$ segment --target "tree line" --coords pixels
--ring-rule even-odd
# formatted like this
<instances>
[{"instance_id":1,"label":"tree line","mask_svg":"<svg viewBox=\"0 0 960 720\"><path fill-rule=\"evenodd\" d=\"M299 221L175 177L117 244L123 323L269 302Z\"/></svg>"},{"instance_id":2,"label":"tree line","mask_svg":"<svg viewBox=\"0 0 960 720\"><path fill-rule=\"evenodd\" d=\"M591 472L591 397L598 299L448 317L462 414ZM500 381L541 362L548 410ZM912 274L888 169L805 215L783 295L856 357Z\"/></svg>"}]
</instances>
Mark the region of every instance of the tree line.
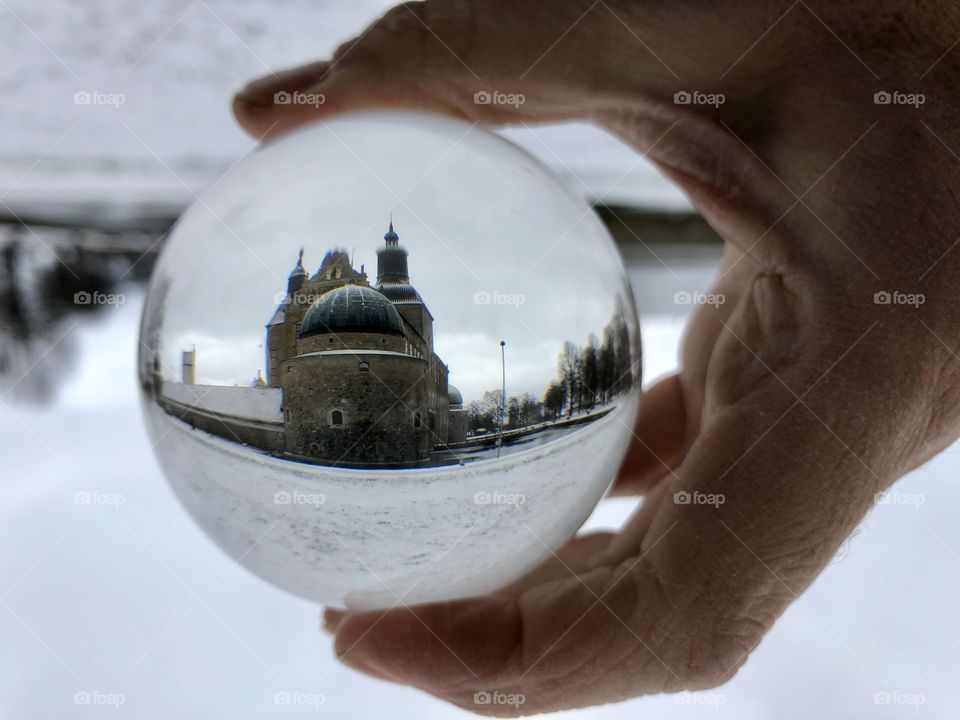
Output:
<instances>
[{"instance_id":1,"label":"tree line","mask_svg":"<svg viewBox=\"0 0 960 720\"><path fill-rule=\"evenodd\" d=\"M623 308L619 308L604 328L600 339L592 333L582 347L567 339L563 344L557 359L557 377L548 384L540 399L528 392L507 397L505 412L502 392L498 389L486 391L481 398L468 403L469 430L474 433L481 431L492 432L498 428L502 412L506 428L516 428L585 412L610 402L617 396L629 391L636 379L631 353L631 337Z\"/></svg>"}]
</instances>

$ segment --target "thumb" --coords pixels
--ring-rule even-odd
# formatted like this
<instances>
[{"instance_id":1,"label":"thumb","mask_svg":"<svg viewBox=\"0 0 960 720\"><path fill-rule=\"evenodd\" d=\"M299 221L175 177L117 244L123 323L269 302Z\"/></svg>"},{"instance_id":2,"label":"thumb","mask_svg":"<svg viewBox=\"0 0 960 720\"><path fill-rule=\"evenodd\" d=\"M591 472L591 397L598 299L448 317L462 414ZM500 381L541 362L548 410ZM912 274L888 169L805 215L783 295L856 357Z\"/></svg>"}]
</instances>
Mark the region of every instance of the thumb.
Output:
<instances>
[{"instance_id":1,"label":"thumb","mask_svg":"<svg viewBox=\"0 0 960 720\"><path fill-rule=\"evenodd\" d=\"M679 619L687 610L683 601L667 613L655 570L640 555L613 567L599 567L531 588L514 598L498 596L399 608L381 612L343 614L327 610L327 619L336 636L335 651L343 663L378 678L417 687L466 709L486 714L505 715L538 713L624 699L640 693L703 687L714 684L717 678L700 673L689 661L687 645L673 641Z\"/></svg>"}]
</instances>

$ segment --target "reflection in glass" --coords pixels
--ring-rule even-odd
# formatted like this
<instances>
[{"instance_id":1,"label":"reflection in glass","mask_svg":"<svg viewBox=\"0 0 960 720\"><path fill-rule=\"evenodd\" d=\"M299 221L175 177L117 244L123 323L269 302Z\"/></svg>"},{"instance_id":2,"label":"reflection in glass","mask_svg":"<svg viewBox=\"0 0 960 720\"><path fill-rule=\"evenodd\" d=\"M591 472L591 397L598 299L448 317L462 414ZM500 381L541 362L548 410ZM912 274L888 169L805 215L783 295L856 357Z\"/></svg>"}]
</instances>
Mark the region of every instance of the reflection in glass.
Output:
<instances>
[{"instance_id":1,"label":"reflection in glass","mask_svg":"<svg viewBox=\"0 0 960 720\"><path fill-rule=\"evenodd\" d=\"M370 608L389 604L421 572L429 576L406 601L454 597L493 589L534 566L574 532L611 481L626 447L639 395L639 337L631 295L618 254L602 225L581 200L567 193L534 159L490 132L457 121L392 112L345 118L294 132L240 162L182 217L160 259L146 303L141 331L140 377L147 419L162 464L185 505L211 537L244 564L281 587L320 601Z\"/></svg>"}]
</instances>

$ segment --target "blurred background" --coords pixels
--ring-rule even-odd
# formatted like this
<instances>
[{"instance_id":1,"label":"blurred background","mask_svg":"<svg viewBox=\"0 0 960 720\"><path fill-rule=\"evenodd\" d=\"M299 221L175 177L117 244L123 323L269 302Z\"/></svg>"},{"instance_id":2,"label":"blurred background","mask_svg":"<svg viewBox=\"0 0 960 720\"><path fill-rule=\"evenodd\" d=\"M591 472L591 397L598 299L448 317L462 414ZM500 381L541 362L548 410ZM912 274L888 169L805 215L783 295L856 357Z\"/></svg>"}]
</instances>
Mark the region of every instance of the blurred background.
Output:
<instances>
[{"instance_id":1,"label":"blurred background","mask_svg":"<svg viewBox=\"0 0 960 720\"><path fill-rule=\"evenodd\" d=\"M420 693L360 676L337 664L319 624L320 608L277 591L244 571L200 534L163 481L142 425L134 375L138 320L146 281L166 232L192 200L253 145L229 116L230 96L249 79L274 69L325 56L391 5L377 0L233 0L133 2L129 0L0 0L2 110L0 114L0 718L150 718L453 717L469 715ZM954 718L959 704L954 684L960 665L960 530L950 511L957 505L958 450L953 447L906 479L871 513L816 584L791 607L732 682L709 692L637 699L626 703L566 714L570 717L738 718ZM593 128L569 125L504 130L593 203L621 246L641 312L647 384L675 367L678 344L692 294L707 289L721 252L718 240L681 195L631 149ZM604 500L587 525L593 528L615 528L635 509L635 500ZM91 302L97 292L113 301Z\"/></svg>"}]
</instances>

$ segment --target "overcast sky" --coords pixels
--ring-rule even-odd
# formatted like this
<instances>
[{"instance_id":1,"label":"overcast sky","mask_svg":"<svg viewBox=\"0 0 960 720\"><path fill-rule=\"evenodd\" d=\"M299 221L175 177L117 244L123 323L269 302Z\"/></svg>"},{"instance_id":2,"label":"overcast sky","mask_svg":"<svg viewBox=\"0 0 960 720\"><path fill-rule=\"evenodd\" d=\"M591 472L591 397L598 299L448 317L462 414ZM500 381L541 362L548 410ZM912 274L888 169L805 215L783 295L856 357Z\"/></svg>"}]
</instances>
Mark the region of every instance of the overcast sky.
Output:
<instances>
[{"instance_id":1,"label":"overcast sky","mask_svg":"<svg viewBox=\"0 0 960 720\"><path fill-rule=\"evenodd\" d=\"M309 273L315 272L326 251L340 246L353 254L355 268L363 264L372 284L376 278L376 249L382 246L391 211L403 246L408 249L410 275L435 319L435 350L450 369L450 380L469 400L500 385L499 340L506 340L508 393L541 393L556 373L556 358L565 339L584 344L591 332L599 337L627 293L620 260L604 229L582 201L558 185L536 160L503 139L465 123L405 115L371 115L315 125L292 134L245 158L209 190L182 220L165 252L159 274L171 280L163 332L164 360L169 378L178 378L180 352L196 345L199 383L248 384L264 366L265 329L302 244Z\"/></svg>"}]
</instances>

